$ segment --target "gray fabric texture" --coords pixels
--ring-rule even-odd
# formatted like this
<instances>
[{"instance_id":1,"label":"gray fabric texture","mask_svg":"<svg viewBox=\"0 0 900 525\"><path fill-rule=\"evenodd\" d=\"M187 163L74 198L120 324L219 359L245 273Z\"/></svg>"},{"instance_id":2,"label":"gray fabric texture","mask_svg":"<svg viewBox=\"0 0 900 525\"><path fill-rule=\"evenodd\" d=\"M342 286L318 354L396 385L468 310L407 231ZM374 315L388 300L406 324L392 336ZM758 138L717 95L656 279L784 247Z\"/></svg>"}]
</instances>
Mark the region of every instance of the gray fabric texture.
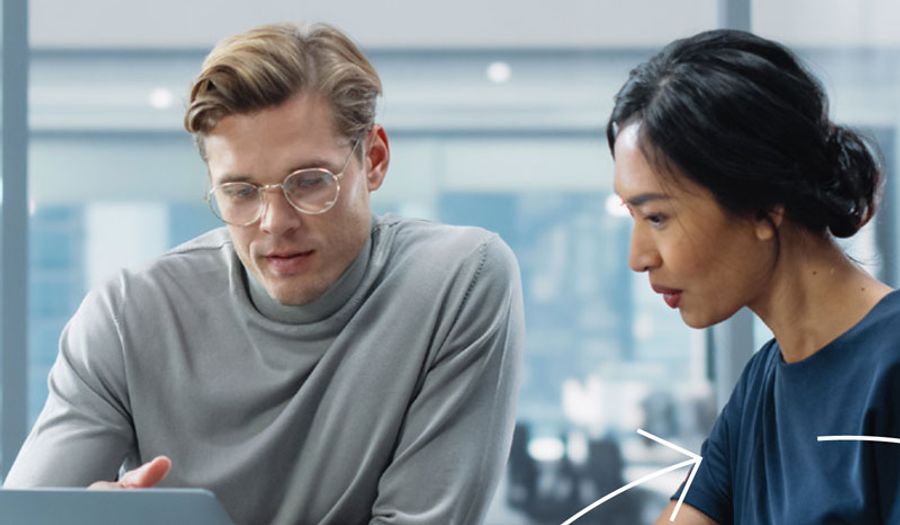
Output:
<instances>
[{"instance_id":1,"label":"gray fabric texture","mask_svg":"<svg viewBox=\"0 0 900 525\"><path fill-rule=\"evenodd\" d=\"M109 283L89 293L61 336L59 355L49 377L49 398L7 478L6 487L84 486L94 481L115 479L121 467L131 468L162 453L172 458L174 466L162 486L212 489L238 524L472 524L481 522L503 470L510 445L523 348L524 324L519 269L510 248L495 234L477 228L454 227L388 216L373 219L372 235L358 257L323 297L305 306L279 305L244 271L225 229L214 230L174 249L143 271L124 271Z\"/></svg>"}]
</instances>

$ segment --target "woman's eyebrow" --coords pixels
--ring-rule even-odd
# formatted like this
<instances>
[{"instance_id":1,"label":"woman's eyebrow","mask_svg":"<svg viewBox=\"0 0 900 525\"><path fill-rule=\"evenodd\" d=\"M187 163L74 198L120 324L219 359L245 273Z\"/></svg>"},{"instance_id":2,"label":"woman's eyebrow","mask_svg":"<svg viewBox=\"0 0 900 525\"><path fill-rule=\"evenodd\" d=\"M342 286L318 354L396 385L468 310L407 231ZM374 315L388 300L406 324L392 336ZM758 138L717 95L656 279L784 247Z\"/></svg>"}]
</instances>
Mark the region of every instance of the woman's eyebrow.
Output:
<instances>
[{"instance_id":1,"label":"woman's eyebrow","mask_svg":"<svg viewBox=\"0 0 900 525\"><path fill-rule=\"evenodd\" d=\"M625 204L632 206L640 206L648 202L656 200L667 200L671 198L669 195L662 193L643 193L629 199L625 201Z\"/></svg>"}]
</instances>

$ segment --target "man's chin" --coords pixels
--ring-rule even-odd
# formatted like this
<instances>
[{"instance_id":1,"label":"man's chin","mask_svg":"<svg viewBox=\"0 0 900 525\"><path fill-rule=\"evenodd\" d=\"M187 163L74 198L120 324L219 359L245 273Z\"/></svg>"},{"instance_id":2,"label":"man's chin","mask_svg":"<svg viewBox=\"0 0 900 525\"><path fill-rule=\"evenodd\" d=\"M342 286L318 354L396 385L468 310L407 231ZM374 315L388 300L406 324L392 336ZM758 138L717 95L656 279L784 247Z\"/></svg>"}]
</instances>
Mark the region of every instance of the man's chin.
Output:
<instances>
[{"instance_id":1,"label":"man's chin","mask_svg":"<svg viewBox=\"0 0 900 525\"><path fill-rule=\"evenodd\" d=\"M321 296L324 292L303 287L292 287L288 285L279 285L266 283L265 288L270 297L277 302L285 306L302 306L313 302Z\"/></svg>"}]
</instances>

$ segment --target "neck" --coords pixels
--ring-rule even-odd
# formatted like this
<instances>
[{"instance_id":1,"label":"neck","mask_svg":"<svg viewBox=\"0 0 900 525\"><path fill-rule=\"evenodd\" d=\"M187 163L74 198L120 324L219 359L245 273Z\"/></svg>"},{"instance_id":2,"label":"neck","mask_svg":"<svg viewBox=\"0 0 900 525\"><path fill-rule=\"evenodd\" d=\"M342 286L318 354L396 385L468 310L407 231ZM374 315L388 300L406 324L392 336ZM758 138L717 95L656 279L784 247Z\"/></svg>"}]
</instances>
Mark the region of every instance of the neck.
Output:
<instances>
[{"instance_id":1,"label":"neck","mask_svg":"<svg viewBox=\"0 0 900 525\"><path fill-rule=\"evenodd\" d=\"M808 358L859 322L892 289L874 278L850 260L832 240L801 234L802 239L792 239L787 235L782 238L782 248L769 285L750 307L772 331L781 348L785 362L792 363Z\"/></svg>"}]
</instances>

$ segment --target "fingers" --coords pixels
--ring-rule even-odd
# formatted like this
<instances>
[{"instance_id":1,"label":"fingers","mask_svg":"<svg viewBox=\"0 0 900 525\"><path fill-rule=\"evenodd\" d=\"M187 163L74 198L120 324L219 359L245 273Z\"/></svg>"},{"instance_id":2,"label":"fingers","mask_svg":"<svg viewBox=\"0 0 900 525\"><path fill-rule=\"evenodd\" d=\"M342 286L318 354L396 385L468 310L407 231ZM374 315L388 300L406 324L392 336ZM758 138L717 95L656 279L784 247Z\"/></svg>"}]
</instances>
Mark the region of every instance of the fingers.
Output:
<instances>
[{"instance_id":1,"label":"fingers","mask_svg":"<svg viewBox=\"0 0 900 525\"><path fill-rule=\"evenodd\" d=\"M92 484L87 488L97 490L148 488L153 487L165 478L171 468L171 460L165 456L159 456L133 470L127 472L117 482L99 481Z\"/></svg>"},{"instance_id":2,"label":"fingers","mask_svg":"<svg viewBox=\"0 0 900 525\"><path fill-rule=\"evenodd\" d=\"M171 460L165 456L159 456L144 464L138 468L127 472L118 482L122 488L148 488L154 486L164 479L171 467Z\"/></svg>"},{"instance_id":3,"label":"fingers","mask_svg":"<svg viewBox=\"0 0 900 525\"><path fill-rule=\"evenodd\" d=\"M107 490L118 489L122 488L117 482L101 481L97 481L88 486L88 490Z\"/></svg>"}]
</instances>

